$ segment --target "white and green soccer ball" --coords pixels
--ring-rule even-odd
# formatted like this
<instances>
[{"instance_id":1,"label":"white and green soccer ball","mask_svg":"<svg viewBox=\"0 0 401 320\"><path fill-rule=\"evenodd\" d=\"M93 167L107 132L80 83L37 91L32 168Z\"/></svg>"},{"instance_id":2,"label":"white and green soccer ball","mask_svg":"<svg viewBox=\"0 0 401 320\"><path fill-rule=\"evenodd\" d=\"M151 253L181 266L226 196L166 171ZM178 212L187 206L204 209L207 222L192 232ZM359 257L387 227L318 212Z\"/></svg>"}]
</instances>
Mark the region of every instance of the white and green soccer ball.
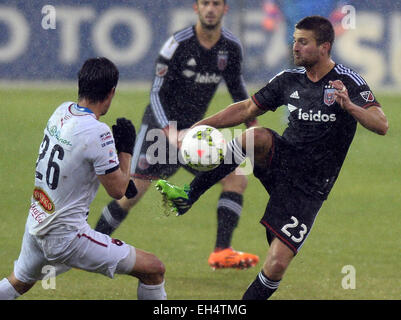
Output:
<instances>
[{"instance_id":1,"label":"white and green soccer ball","mask_svg":"<svg viewBox=\"0 0 401 320\"><path fill-rule=\"evenodd\" d=\"M218 130L210 126L202 125L193 128L186 132L182 142L181 149L180 149L183 161L188 166L198 171L208 171L217 167L224 159L226 152L226 142L222 133Z\"/></svg>"}]
</instances>

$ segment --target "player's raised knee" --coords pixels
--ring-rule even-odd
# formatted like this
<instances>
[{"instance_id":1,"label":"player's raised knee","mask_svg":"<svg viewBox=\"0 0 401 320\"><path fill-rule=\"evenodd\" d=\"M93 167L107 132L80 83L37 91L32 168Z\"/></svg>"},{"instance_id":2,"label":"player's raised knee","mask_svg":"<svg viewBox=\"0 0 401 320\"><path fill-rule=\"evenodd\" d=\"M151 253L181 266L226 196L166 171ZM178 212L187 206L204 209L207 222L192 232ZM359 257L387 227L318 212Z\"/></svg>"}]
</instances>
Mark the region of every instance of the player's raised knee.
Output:
<instances>
[{"instance_id":1,"label":"player's raised knee","mask_svg":"<svg viewBox=\"0 0 401 320\"><path fill-rule=\"evenodd\" d=\"M243 149L249 150L254 149L252 150L270 149L270 148L272 144L272 136L271 132L267 129L262 127L255 127L247 130L243 133L241 138L242 140L242 145ZM249 145L251 142L252 146Z\"/></svg>"},{"instance_id":2,"label":"player's raised knee","mask_svg":"<svg viewBox=\"0 0 401 320\"><path fill-rule=\"evenodd\" d=\"M147 272L147 278L152 280L152 282L157 282L162 281L163 278L166 271L166 268L164 264L159 258L152 254L151 254L147 263L146 274Z\"/></svg>"}]
</instances>

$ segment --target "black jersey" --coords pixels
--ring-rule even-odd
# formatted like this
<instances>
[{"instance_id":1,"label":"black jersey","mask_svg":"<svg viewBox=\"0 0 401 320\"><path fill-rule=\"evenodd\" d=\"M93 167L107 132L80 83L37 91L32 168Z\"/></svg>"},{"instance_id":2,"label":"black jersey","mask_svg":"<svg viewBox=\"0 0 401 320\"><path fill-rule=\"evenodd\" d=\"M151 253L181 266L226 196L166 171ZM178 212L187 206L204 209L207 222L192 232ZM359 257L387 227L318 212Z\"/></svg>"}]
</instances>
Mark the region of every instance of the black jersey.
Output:
<instances>
[{"instance_id":1,"label":"black jersey","mask_svg":"<svg viewBox=\"0 0 401 320\"><path fill-rule=\"evenodd\" d=\"M217 89L220 82L224 80L234 101L243 100L249 98L242 76L242 47L240 41L230 32L223 27L221 36L217 43L209 50L201 46L197 39L194 25L176 33L166 41L161 50L157 59L155 76L150 95L150 104L146 110L145 117L159 127L163 128L167 126L169 121L177 121L177 129L188 128L203 117L213 96Z\"/></svg>"},{"instance_id":2,"label":"black jersey","mask_svg":"<svg viewBox=\"0 0 401 320\"><path fill-rule=\"evenodd\" d=\"M340 64L336 64L330 72L317 82L313 82L307 77L305 68L300 68L283 71L270 80L268 84L252 97L256 105L263 110L274 110L283 105L287 106L289 111L289 123L282 136L285 141L298 152L300 159L293 159L295 163L299 160L298 172L302 175L302 179L312 181L312 186L322 198L326 198L338 175L356 131L357 121L335 101L334 90L330 85L328 81L341 80L347 89L350 98L353 103L363 108L375 105L380 106L366 82L358 73Z\"/></svg>"}]
</instances>

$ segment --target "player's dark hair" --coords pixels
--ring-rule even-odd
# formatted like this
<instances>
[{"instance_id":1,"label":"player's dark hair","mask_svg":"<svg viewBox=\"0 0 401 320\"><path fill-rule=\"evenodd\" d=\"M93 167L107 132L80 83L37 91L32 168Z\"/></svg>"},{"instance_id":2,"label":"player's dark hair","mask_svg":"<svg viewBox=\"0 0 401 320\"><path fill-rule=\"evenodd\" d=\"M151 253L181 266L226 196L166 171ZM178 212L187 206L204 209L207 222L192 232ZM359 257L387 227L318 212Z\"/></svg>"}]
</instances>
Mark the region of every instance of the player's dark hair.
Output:
<instances>
[{"instance_id":1,"label":"player's dark hair","mask_svg":"<svg viewBox=\"0 0 401 320\"><path fill-rule=\"evenodd\" d=\"M334 42L335 36L334 28L329 20L321 16L308 16L299 21L295 26L296 29L310 30L314 32L317 44L319 45L325 42L329 42L330 44L329 55L330 53Z\"/></svg>"},{"instance_id":2,"label":"player's dark hair","mask_svg":"<svg viewBox=\"0 0 401 320\"><path fill-rule=\"evenodd\" d=\"M105 100L112 89L117 86L119 75L119 71L113 62L104 57L99 57L86 60L78 74L78 99L88 99L92 103L100 102Z\"/></svg>"}]
</instances>

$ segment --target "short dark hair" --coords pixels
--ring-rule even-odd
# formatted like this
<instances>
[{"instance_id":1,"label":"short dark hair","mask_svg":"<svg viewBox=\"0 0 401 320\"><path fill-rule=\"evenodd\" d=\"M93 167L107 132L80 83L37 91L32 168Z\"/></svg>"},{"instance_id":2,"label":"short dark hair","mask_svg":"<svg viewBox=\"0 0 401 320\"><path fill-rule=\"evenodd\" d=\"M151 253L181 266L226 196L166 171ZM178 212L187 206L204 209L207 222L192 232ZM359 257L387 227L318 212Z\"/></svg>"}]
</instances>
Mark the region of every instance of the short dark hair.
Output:
<instances>
[{"instance_id":1,"label":"short dark hair","mask_svg":"<svg viewBox=\"0 0 401 320\"><path fill-rule=\"evenodd\" d=\"M325 42L329 42L330 46L329 55L334 42L335 36L334 28L329 20L321 16L309 16L300 20L295 26L296 29L310 30L314 32L317 44L319 45Z\"/></svg>"},{"instance_id":2,"label":"short dark hair","mask_svg":"<svg viewBox=\"0 0 401 320\"><path fill-rule=\"evenodd\" d=\"M115 64L105 57L99 57L95 58L91 58L85 61L78 74L78 99L88 99L92 103L101 102L105 100L112 89L117 86L119 76L119 72Z\"/></svg>"}]
</instances>

